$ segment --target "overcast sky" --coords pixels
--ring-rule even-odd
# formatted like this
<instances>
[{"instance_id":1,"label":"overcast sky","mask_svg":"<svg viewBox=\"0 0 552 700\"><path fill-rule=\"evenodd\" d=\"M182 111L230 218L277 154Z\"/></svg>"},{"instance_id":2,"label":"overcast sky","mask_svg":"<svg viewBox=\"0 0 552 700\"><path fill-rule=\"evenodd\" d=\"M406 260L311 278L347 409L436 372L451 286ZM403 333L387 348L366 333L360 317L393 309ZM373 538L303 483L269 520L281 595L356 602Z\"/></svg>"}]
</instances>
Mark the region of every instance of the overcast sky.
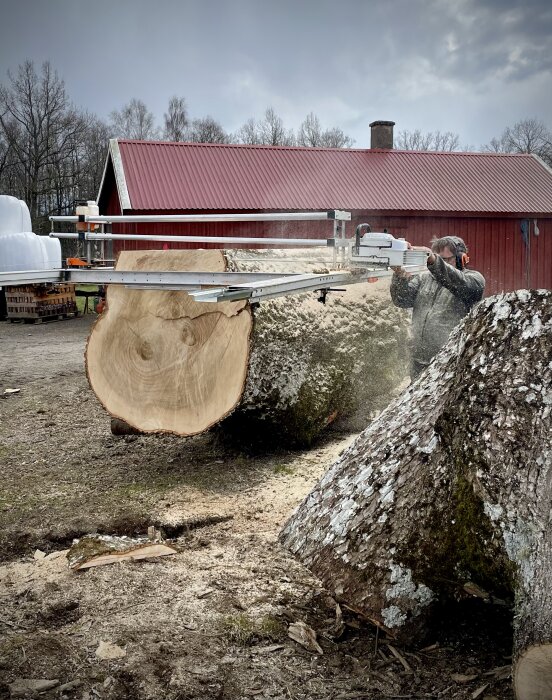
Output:
<instances>
[{"instance_id":1,"label":"overcast sky","mask_svg":"<svg viewBox=\"0 0 552 700\"><path fill-rule=\"evenodd\" d=\"M325 128L337 126L354 139L356 148L369 147L369 123L377 119L394 120L396 130L451 131L458 133L462 144L477 149L521 118L536 117L552 128L552 2L546 0L285 0L19 0L0 0L0 81L27 58L39 64L48 59L61 76L74 103L105 117L133 97L141 98L161 123L170 96L185 96L191 118L213 115L228 132L236 131L249 117L261 117L267 106L273 106L288 128L297 128L308 112L316 112Z\"/></svg>"}]
</instances>

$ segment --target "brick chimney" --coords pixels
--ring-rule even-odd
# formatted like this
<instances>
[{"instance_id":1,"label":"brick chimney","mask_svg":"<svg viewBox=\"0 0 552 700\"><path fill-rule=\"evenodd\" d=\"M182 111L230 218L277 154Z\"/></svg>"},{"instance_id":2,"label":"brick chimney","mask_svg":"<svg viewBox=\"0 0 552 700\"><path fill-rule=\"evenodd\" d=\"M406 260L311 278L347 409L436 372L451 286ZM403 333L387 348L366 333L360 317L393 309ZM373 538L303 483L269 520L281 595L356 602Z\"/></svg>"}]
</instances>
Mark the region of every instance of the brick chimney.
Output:
<instances>
[{"instance_id":1,"label":"brick chimney","mask_svg":"<svg viewBox=\"0 0 552 700\"><path fill-rule=\"evenodd\" d=\"M370 123L371 133L371 142L370 149L393 149L393 128L396 122L390 121L380 121L382 120Z\"/></svg>"}]
</instances>

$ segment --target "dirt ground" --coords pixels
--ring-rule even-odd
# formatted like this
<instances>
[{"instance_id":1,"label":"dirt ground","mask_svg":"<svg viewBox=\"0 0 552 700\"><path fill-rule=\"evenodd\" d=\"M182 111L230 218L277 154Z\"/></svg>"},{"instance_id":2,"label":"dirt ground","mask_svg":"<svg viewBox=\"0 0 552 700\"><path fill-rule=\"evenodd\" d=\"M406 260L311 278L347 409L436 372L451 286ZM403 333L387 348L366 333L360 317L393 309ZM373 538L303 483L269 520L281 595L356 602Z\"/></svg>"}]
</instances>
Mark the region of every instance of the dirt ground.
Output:
<instances>
[{"instance_id":1,"label":"dirt ground","mask_svg":"<svg viewBox=\"0 0 552 700\"><path fill-rule=\"evenodd\" d=\"M344 609L344 627L336 628L335 602L317 581L278 545L277 534L290 513L355 435L332 433L310 451L249 455L219 443L214 433L188 439L166 436L111 436L108 417L88 387L83 367L83 351L92 315L72 320L38 325L0 323L0 697L16 697L15 679L50 679L59 683L40 697L91 699L274 699L512 698L509 675L510 636L508 615L473 602L443 613L432 637L400 646ZM79 573L70 571L64 554L74 538L90 533L144 535L151 524L161 527L179 551L175 556L96 567ZM288 637L289 624L303 620L316 631L323 654L311 652Z\"/></svg>"}]
</instances>

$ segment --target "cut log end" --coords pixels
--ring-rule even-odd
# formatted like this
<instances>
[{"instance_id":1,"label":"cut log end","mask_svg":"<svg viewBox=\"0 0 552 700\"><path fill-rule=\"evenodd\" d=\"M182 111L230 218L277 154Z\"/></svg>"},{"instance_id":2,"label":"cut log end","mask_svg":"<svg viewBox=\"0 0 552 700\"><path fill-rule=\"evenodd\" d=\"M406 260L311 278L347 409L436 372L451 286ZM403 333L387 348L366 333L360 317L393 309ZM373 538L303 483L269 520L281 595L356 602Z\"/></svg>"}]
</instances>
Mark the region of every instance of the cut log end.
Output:
<instances>
[{"instance_id":1,"label":"cut log end","mask_svg":"<svg viewBox=\"0 0 552 700\"><path fill-rule=\"evenodd\" d=\"M86 351L86 369L91 386L108 412L142 432L169 432L185 436L203 432L233 410L242 395L247 371L252 314L244 302L226 302L213 306L198 303L184 292L168 291L144 292L109 286L107 293L107 310L97 321L90 336ZM226 264L221 251L152 251L120 254L117 264L117 270L203 270L224 271Z\"/></svg>"},{"instance_id":2,"label":"cut log end","mask_svg":"<svg viewBox=\"0 0 552 700\"><path fill-rule=\"evenodd\" d=\"M552 643L530 647L521 654L515 667L514 682L515 691L517 700L550 700L552 696Z\"/></svg>"}]
</instances>

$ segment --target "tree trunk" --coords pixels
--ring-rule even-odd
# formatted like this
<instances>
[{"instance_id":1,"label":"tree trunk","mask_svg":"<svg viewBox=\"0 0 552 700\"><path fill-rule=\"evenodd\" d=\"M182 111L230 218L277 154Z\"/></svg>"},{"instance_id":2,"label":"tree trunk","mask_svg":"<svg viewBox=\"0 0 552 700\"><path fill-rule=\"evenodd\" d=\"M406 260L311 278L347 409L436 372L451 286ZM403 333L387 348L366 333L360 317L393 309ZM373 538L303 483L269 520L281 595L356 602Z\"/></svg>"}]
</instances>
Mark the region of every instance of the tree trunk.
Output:
<instances>
[{"instance_id":1,"label":"tree trunk","mask_svg":"<svg viewBox=\"0 0 552 700\"><path fill-rule=\"evenodd\" d=\"M353 419L360 411L364 425L369 416L386 405L393 390L404 376L406 365L406 315L391 305L386 283L352 285L346 292L329 294L327 304L320 304L312 293L269 300L253 310L246 301L200 304L184 292L133 290L111 285L107 294L107 309L93 327L86 350L87 371L91 387L110 414L143 432L170 432L186 436L202 432L232 413L220 426L223 431L242 440L266 438L298 444L310 443L333 419ZM186 250L125 252L120 255L116 269L137 270L202 270L223 271L227 265L234 271L310 272L318 266L311 251L294 251ZM291 261L307 254L309 262Z\"/></svg>"},{"instance_id":2,"label":"tree trunk","mask_svg":"<svg viewBox=\"0 0 552 700\"><path fill-rule=\"evenodd\" d=\"M425 626L434 600L466 590L482 589L494 597L515 597L515 684L518 698L536 700L552 697L552 425L552 293L523 290L485 300L471 312L424 374L381 414L330 469L286 524L280 539L341 599L395 636L413 635Z\"/></svg>"}]
</instances>

